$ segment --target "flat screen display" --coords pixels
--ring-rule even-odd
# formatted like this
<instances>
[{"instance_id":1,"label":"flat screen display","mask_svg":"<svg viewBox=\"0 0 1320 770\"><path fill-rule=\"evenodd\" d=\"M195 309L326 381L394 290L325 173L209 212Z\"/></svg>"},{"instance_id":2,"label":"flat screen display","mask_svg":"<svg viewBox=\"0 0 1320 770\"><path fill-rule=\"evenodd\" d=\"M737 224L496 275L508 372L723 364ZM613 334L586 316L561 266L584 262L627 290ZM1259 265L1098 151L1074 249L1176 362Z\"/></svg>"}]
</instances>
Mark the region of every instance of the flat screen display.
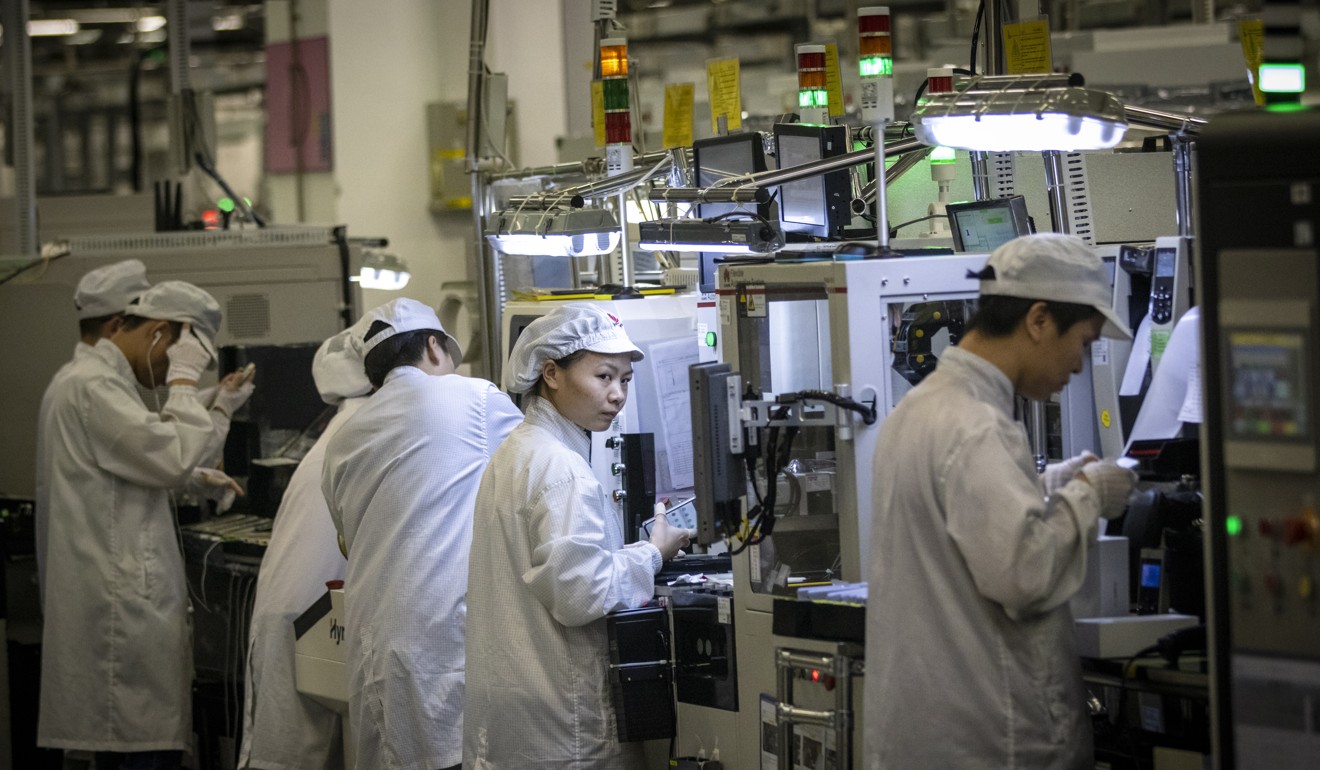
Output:
<instances>
[{"instance_id":1,"label":"flat screen display","mask_svg":"<svg viewBox=\"0 0 1320 770\"><path fill-rule=\"evenodd\" d=\"M1157 562L1145 562L1141 564L1140 586L1144 588L1156 589L1160 588L1161 564Z\"/></svg>"},{"instance_id":2,"label":"flat screen display","mask_svg":"<svg viewBox=\"0 0 1320 770\"><path fill-rule=\"evenodd\" d=\"M1155 275L1162 276L1173 276L1175 271L1175 265L1177 249L1166 248L1156 249L1156 260Z\"/></svg>"},{"instance_id":3,"label":"flat screen display","mask_svg":"<svg viewBox=\"0 0 1320 770\"><path fill-rule=\"evenodd\" d=\"M1228 346L1231 389L1228 395L1228 430L1233 437L1246 440L1309 440L1311 433L1309 382L1306 369L1306 338L1302 332L1273 330L1249 331L1228 332Z\"/></svg>"},{"instance_id":4,"label":"flat screen display","mask_svg":"<svg viewBox=\"0 0 1320 770\"><path fill-rule=\"evenodd\" d=\"M1025 207L1025 199L1020 195L985 201L948 204L947 210L956 250L965 253L989 253L1004 243L1016 237L1028 234L1032 231Z\"/></svg>"},{"instance_id":5,"label":"flat screen display","mask_svg":"<svg viewBox=\"0 0 1320 770\"><path fill-rule=\"evenodd\" d=\"M823 175L782 185L780 195L781 219L786 225L790 223L822 228L827 226L826 195ZM797 166L821 159L820 140L817 136L782 134L778 138L778 162L781 169Z\"/></svg>"},{"instance_id":6,"label":"flat screen display","mask_svg":"<svg viewBox=\"0 0 1320 770\"><path fill-rule=\"evenodd\" d=\"M696 141L693 145L693 162L697 187L708 188L726 179L767 170L761 134L756 131ZM738 211L745 211L747 218L759 217L768 218L768 210L755 204L705 203L698 206L698 215L705 220ZM705 293L713 292L716 287L716 259L722 254L703 252L698 255L698 290Z\"/></svg>"}]
</instances>

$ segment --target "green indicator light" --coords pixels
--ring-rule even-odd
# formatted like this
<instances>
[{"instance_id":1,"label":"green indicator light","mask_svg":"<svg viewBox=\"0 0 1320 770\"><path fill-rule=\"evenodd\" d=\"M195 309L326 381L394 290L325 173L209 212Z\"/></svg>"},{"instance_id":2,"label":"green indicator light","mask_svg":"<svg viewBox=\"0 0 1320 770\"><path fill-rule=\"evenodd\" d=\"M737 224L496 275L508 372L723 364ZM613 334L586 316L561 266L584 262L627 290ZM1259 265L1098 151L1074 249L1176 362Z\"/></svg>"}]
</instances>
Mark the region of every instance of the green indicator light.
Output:
<instances>
[{"instance_id":1,"label":"green indicator light","mask_svg":"<svg viewBox=\"0 0 1320 770\"><path fill-rule=\"evenodd\" d=\"M709 347L715 347L717 341L716 332L706 332L704 339L705 345Z\"/></svg>"},{"instance_id":2,"label":"green indicator light","mask_svg":"<svg viewBox=\"0 0 1320 770\"><path fill-rule=\"evenodd\" d=\"M1231 515L1227 517L1225 522L1227 535L1236 537L1241 533L1243 526L1241 518L1235 515Z\"/></svg>"},{"instance_id":3,"label":"green indicator light","mask_svg":"<svg viewBox=\"0 0 1320 770\"><path fill-rule=\"evenodd\" d=\"M1303 66L1299 63L1280 64L1276 63L1262 63L1259 70L1259 82L1261 91L1267 93L1302 93L1305 89L1305 76Z\"/></svg>"},{"instance_id":4,"label":"green indicator light","mask_svg":"<svg viewBox=\"0 0 1320 770\"><path fill-rule=\"evenodd\" d=\"M243 199L245 203L249 208L253 205L251 199L244 196Z\"/></svg>"},{"instance_id":5,"label":"green indicator light","mask_svg":"<svg viewBox=\"0 0 1320 770\"><path fill-rule=\"evenodd\" d=\"M235 209L235 203L230 197L223 197L217 201L217 207L221 212L230 213Z\"/></svg>"},{"instance_id":6,"label":"green indicator light","mask_svg":"<svg viewBox=\"0 0 1320 770\"><path fill-rule=\"evenodd\" d=\"M951 164L956 162L956 154L954 149L949 147L937 146L932 151L929 157L932 164Z\"/></svg>"},{"instance_id":7,"label":"green indicator light","mask_svg":"<svg viewBox=\"0 0 1320 770\"><path fill-rule=\"evenodd\" d=\"M799 96L799 107L807 108L814 107L828 107L828 91L821 89L810 89L800 91Z\"/></svg>"},{"instance_id":8,"label":"green indicator light","mask_svg":"<svg viewBox=\"0 0 1320 770\"><path fill-rule=\"evenodd\" d=\"M860 59L859 64L860 75L863 77L880 76L893 76L893 62L891 57L877 56L879 57L868 57Z\"/></svg>"}]
</instances>

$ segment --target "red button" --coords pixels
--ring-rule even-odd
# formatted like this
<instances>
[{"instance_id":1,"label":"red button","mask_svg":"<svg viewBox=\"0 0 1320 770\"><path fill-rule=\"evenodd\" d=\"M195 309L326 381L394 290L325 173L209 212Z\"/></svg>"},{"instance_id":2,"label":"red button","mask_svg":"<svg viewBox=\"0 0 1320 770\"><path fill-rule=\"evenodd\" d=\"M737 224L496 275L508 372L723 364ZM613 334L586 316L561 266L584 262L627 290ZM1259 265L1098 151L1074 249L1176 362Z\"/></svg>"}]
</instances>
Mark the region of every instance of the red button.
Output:
<instances>
[{"instance_id":1,"label":"red button","mask_svg":"<svg viewBox=\"0 0 1320 770\"><path fill-rule=\"evenodd\" d=\"M344 585L344 581L340 579L326 581L326 585L327 589L333 590L338 589L342 589Z\"/></svg>"}]
</instances>

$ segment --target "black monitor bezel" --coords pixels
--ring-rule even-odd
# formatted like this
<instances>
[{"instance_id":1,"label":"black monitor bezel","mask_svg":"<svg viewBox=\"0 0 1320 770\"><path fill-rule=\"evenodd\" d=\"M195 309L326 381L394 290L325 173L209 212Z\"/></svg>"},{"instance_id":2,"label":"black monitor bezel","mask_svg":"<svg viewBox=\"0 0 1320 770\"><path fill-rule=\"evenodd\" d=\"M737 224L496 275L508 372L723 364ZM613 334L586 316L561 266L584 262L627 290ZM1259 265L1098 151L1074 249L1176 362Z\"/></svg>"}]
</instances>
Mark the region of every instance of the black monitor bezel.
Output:
<instances>
[{"instance_id":1,"label":"black monitor bezel","mask_svg":"<svg viewBox=\"0 0 1320 770\"><path fill-rule=\"evenodd\" d=\"M782 184L776 193L779 203L779 224L787 237L796 234L823 239L842 239L845 228L851 220L851 172L847 168L820 175L825 225L815 225L786 219ZM785 168L782 161L781 140L782 136L813 137L817 139L820 160L846 154L849 150L849 131L848 126L793 123L778 123L773 126L777 161L781 170ZM827 147L827 138L831 140L833 148Z\"/></svg>"},{"instance_id":2,"label":"black monitor bezel","mask_svg":"<svg viewBox=\"0 0 1320 770\"><path fill-rule=\"evenodd\" d=\"M751 144L753 169L749 173L758 173L768 170L763 139L759 131L734 133L695 140L692 145L693 187L701 187L701 152L703 148L719 147L739 143ZM702 293L715 292L717 281L717 260L721 261L728 255L712 252L700 252L697 257L698 265L698 290ZM696 215L703 218L727 213L731 204L697 204ZM771 217L771 203L757 204L748 212L767 220Z\"/></svg>"}]
</instances>

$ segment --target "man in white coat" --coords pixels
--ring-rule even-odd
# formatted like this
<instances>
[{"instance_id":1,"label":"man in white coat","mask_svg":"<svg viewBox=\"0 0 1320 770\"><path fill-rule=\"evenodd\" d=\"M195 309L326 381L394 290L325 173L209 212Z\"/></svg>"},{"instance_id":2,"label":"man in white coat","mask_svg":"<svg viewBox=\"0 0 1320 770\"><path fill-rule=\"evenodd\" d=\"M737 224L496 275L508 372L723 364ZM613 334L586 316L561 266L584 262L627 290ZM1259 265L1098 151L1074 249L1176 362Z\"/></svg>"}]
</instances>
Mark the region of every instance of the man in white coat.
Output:
<instances>
[{"instance_id":1,"label":"man in white coat","mask_svg":"<svg viewBox=\"0 0 1320 770\"><path fill-rule=\"evenodd\" d=\"M274 521L270 541L259 572L251 624L244 707L243 741L237 766L265 770L332 770L343 767L340 715L297 692L294 672L295 646L293 620L324 594L326 581L344 579L347 563L339 549L336 530L320 486L327 444L343 424L365 403L372 387L365 374L362 351L365 328L358 323L326 340L315 353L311 372L323 401L339 408L289 480Z\"/></svg>"},{"instance_id":2,"label":"man in white coat","mask_svg":"<svg viewBox=\"0 0 1320 770\"><path fill-rule=\"evenodd\" d=\"M458 767L461 761L467 573L474 498L489 457L523 417L511 401L488 381L453 374L462 354L430 307L402 297L367 313L363 352L367 377L377 390L331 439L326 454L321 487L348 551L348 566L345 584L346 652L350 717L357 767L385 770L435 770Z\"/></svg>"},{"instance_id":3,"label":"man in white coat","mask_svg":"<svg viewBox=\"0 0 1320 770\"><path fill-rule=\"evenodd\" d=\"M1015 418L1015 394L1042 401L1063 388L1100 336L1131 336L1109 307L1110 287L1103 263L1084 242L1072 236L1041 234L1014 239L993 252L980 276L980 305L958 347L945 351L935 372L905 396L884 422L876 449L866 642L865 747L867 770L925 768L1092 768L1091 728L1067 601L1084 582L1087 544L1095 537L1098 518L1120 515L1135 477L1130 471L1086 454L1037 475L1023 427Z\"/></svg>"},{"instance_id":4,"label":"man in white coat","mask_svg":"<svg viewBox=\"0 0 1320 770\"><path fill-rule=\"evenodd\" d=\"M109 339L123 324L125 310L150 287L144 264L135 258L92 270L84 275L75 288L74 305L79 325L79 340L75 345L73 358L58 371L52 382L62 378L77 361L89 354L100 339ZM38 506L35 522L36 558L38 567L39 595L44 602L45 567L47 527L45 512ZM49 480L47 467L43 467L42 460L46 455L44 430L37 431L37 462L36 495L39 500L45 498ZM39 406L38 425L43 425L51 405L52 390L49 385Z\"/></svg>"},{"instance_id":5,"label":"man in white coat","mask_svg":"<svg viewBox=\"0 0 1320 770\"><path fill-rule=\"evenodd\" d=\"M38 744L44 747L96 752L97 768L177 768L191 736L191 644L184 570L168 496L188 481L201 458L215 449L216 430L197 394L197 380L214 358L213 337L220 323L220 307L210 295L191 284L167 280L144 293L109 339L102 339L52 382L50 406L40 425L45 455L38 460L49 476L36 506L47 513L46 575L50 598L45 607ZM170 396L159 414L147 410L135 386L153 387L168 383ZM226 477L214 481L218 487L234 488Z\"/></svg>"}]
</instances>

